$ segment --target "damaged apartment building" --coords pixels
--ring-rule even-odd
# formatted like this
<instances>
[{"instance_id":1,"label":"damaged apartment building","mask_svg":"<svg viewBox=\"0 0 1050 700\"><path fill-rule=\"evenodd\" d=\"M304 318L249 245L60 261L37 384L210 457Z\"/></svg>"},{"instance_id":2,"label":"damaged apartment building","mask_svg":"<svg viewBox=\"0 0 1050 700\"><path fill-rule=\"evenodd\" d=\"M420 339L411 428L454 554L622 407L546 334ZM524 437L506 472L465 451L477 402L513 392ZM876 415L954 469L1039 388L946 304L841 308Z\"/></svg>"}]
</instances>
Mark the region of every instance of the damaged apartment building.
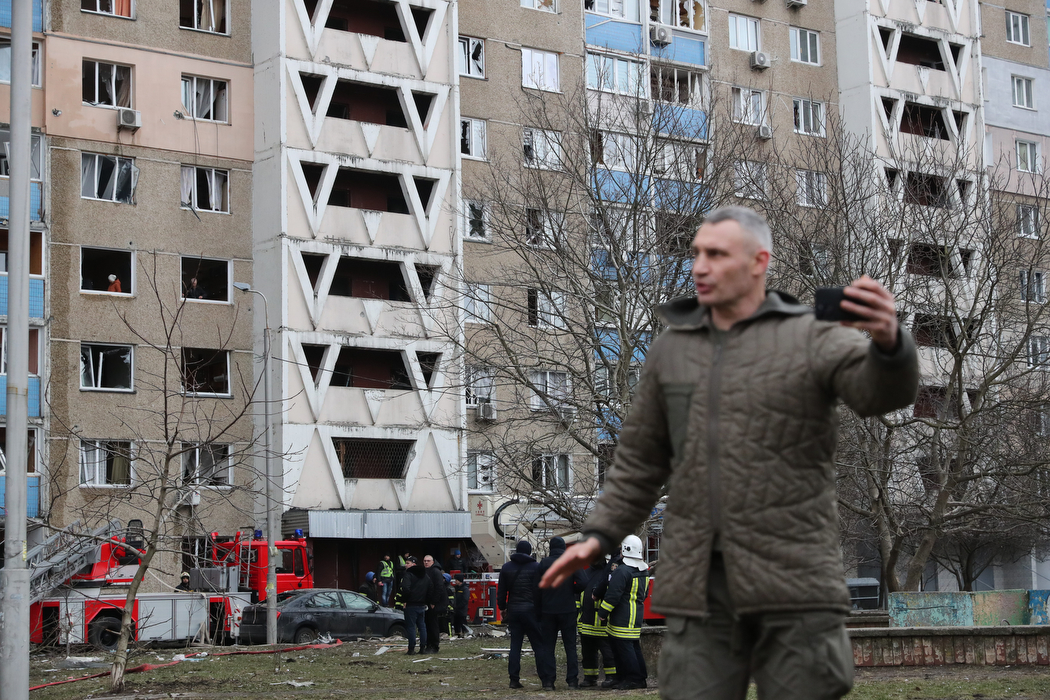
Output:
<instances>
[{"instance_id":1,"label":"damaged apartment building","mask_svg":"<svg viewBox=\"0 0 1050 700\"><path fill-rule=\"evenodd\" d=\"M459 251L454 212L458 188L454 4L445 0L284 0L254 8L256 137L254 175L254 257L256 285L269 299L275 379L282 400L275 444L284 466L284 533L301 528L312 548L317 584L353 588L385 553L429 553L441 560L468 541L470 528L460 467L461 402L453 343L443 335L454 317L456 267Z\"/></svg>"}]
</instances>

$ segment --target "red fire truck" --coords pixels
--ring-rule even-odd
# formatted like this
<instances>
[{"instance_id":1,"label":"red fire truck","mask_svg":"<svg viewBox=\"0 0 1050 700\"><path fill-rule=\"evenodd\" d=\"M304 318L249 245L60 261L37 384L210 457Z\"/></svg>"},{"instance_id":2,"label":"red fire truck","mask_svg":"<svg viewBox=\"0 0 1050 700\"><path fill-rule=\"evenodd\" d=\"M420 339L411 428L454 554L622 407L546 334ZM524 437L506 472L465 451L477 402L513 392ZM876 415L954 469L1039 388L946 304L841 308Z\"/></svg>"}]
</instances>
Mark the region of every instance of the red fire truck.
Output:
<instances>
[{"instance_id":1,"label":"red fire truck","mask_svg":"<svg viewBox=\"0 0 1050 700\"><path fill-rule=\"evenodd\" d=\"M133 521L126 530L116 520L94 531L85 531L76 523L26 553L31 570L31 642L88 643L99 648L114 649L117 643L128 588L139 565L138 551L144 547L141 526ZM133 607L134 639L138 642L188 640L200 637L217 641L236 639L242 609L265 596L268 546L258 530L224 538L214 532L208 541L206 566L189 570L192 592L139 593ZM305 539L298 532L296 539L275 542L281 558L277 563L277 592L313 586Z\"/></svg>"}]
</instances>

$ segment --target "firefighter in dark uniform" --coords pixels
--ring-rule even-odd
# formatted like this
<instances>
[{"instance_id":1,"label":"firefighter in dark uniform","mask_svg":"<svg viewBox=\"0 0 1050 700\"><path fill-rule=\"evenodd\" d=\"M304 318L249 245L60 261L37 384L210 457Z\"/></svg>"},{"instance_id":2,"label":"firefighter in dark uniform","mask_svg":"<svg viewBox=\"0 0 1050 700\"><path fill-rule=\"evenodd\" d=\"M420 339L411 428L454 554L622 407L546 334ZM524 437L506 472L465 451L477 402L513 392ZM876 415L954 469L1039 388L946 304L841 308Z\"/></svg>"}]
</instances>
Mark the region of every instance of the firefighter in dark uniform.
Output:
<instances>
[{"instance_id":1,"label":"firefighter in dark uniform","mask_svg":"<svg viewBox=\"0 0 1050 700\"><path fill-rule=\"evenodd\" d=\"M616 681L616 668L612 648L608 638L606 626L597 613L596 592L599 586L606 588L612 568L603 557L593 562L590 568L576 572L574 590L580 594L578 626L581 648L583 678L579 684L581 688L597 686L599 674L599 652L601 658L606 681L611 687Z\"/></svg>"},{"instance_id":2,"label":"firefighter in dark uniform","mask_svg":"<svg viewBox=\"0 0 1050 700\"><path fill-rule=\"evenodd\" d=\"M647 671L640 644L640 636L644 613L644 602L648 594L648 566L642 557L642 542L637 536L628 535L620 545L623 561L612 574L599 609L599 617L607 620L607 629L616 660L618 682L614 687L618 689L641 689L646 687Z\"/></svg>"}]
</instances>

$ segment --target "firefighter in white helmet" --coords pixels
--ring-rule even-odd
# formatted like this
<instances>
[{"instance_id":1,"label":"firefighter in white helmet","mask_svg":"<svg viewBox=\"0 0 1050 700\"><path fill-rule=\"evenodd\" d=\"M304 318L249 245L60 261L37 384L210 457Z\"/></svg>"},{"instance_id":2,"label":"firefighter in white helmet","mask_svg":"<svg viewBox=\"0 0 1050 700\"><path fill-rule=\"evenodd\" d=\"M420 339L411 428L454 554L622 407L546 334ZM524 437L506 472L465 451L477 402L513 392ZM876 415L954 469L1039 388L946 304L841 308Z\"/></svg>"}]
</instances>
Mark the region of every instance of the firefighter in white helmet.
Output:
<instances>
[{"instance_id":1,"label":"firefighter in white helmet","mask_svg":"<svg viewBox=\"0 0 1050 700\"><path fill-rule=\"evenodd\" d=\"M643 622L643 612L644 602L648 594L648 566L643 557L641 538L629 534L621 544L622 563L613 571L599 607L599 616L608 621L607 630L616 660L617 683L611 687L619 689L638 689L646 687L647 670L640 644L640 633Z\"/></svg>"}]
</instances>

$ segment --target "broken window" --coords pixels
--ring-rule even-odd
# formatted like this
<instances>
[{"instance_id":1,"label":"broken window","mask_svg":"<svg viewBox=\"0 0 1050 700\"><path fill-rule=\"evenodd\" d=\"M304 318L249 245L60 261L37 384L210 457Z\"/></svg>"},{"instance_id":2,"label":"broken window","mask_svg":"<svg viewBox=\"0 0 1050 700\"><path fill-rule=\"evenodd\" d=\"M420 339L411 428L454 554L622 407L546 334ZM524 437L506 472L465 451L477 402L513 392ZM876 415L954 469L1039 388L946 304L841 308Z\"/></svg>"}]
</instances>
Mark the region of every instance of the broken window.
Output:
<instances>
[{"instance_id":1,"label":"broken window","mask_svg":"<svg viewBox=\"0 0 1050 700\"><path fill-rule=\"evenodd\" d=\"M85 104L97 106L122 107L132 107L132 80L131 67L84 59L82 63L82 99Z\"/></svg>"},{"instance_id":2,"label":"broken window","mask_svg":"<svg viewBox=\"0 0 1050 700\"><path fill-rule=\"evenodd\" d=\"M11 60L11 47L10 38L0 38L0 82L10 82ZM40 46L36 41L32 45L32 54L31 58L32 64L32 85L35 87L41 87L41 77Z\"/></svg>"},{"instance_id":3,"label":"broken window","mask_svg":"<svg viewBox=\"0 0 1050 700\"><path fill-rule=\"evenodd\" d=\"M132 251L85 247L81 248L81 290L131 295L133 291L133 255Z\"/></svg>"},{"instance_id":4,"label":"broken window","mask_svg":"<svg viewBox=\"0 0 1050 700\"><path fill-rule=\"evenodd\" d=\"M357 121L404 128L409 126L396 89L345 80L338 80L326 113L327 117ZM425 118L426 114L422 112L421 117Z\"/></svg>"},{"instance_id":5,"label":"broken window","mask_svg":"<svg viewBox=\"0 0 1050 700\"><path fill-rule=\"evenodd\" d=\"M130 486L132 479L132 444L127 441L103 440L80 440L80 485L85 486Z\"/></svg>"},{"instance_id":6,"label":"broken window","mask_svg":"<svg viewBox=\"0 0 1050 700\"><path fill-rule=\"evenodd\" d=\"M495 457L491 451L469 451L467 455L467 490L482 492L492 492L494 484Z\"/></svg>"},{"instance_id":7,"label":"broken window","mask_svg":"<svg viewBox=\"0 0 1050 700\"><path fill-rule=\"evenodd\" d=\"M821 102L805 98L793 98L794 131L797 133L818 136L824 136L824 106Z\"/></svg>"},{"instance_id":8,"label":"broken window","mask_svg":"<svg viewBox=\"0 0 1050 700\"><path fill-rule=\"evenodd\" d=\"M181 169L181 206L199 211L208 211L220 213L229 213L229 172L225 170L184 165Z\"/></svg>"},{"instance_id":9,"label":"broken window","mask_svg":"<svg viewBox=\"0 0 1050 700\"><path fill-rule=\"evenodd\" d=\"M951 200L943 177L920 173L909 172L906 177L905 184L904 201L909 204L945 208L949 206Z\"/></svg>"},{"instance_id":10,"label":"broken window","mask_svg":"<svg viewBox=\"0 0 1050 700\"><path fill-rule=\"evenodd\" d=\"M470 37L459 37L458 70L460 75L479 78L485 78L485 63L484 40Z\"/></svg>"},{"instance_id":11,"label":"broken window","mask_svg":"<svg viewBox=\"0 0 1050 700\"><path fill-rule=\"evenodd\" d=\"M404 479L413 450L416 441L351 438L333 438L334 447L345 479Z\"/></svg>"},{"instance_id":12,"label":"broken window","mask_svg":"<svg viewBox=\"0 0 1050 700\"><path fill-rule=\"evenodd\" d=\"M561 165L561 157L560 136L558 132L531 128L524 128L523 133L523 156L526 166L550 169L558 169Z\"/></svg>"},{"instance_id":13,"label":"broken window","mask_svg":"<svg viewBox=\"0 0 1050 700\"><path fill-rule=\"evenodd\" d=\"M339 168L328 202L329 206L336 206L394 213L408 214L409 210L398 176L376 172Z\"/></svg>"},{"instance_id":14,"label":"broken window","mask_svg":"<svg viewBox=\"0 0 1050 700\"><path fill-rule=\"evenodd\" d=\"M81 343L81 376L80 389L85 390L133 391L133 345L110 345L90 343Z\"/></svg>"},{"instance_id":15,"label":"broken window","mask_svg":"<svg viewBox=\"0 0 1050 700\"><path fill-rule=\"evenodd\" d=\"M405 42L406 38L394 3L371 0L333 0L325 24L325 28L380 37L392 41ZM315 12L316 0L307 0L306 5L308 12L316 22ZM420 37L425 32L420 31Z\"/></svg>"},{"instance_id":16,"label":"broken window","mask_svg":"<svg viewBox=\"0 0 1050 700\"><path fill-rule=\"evenodd\" d=\"M182 466L183 483L188 485L214 487L228 487L232 485L232 465L230 455L230 445L224 444L199 444L183 443Z\"/></svg>"},{"instance_id":17,"label":"broken window","mask_svg":"<svg viewBox=\"0 0 1050 700\"><path fill-rule=\"evenodd\" d=\"M651 99L700 109L703 105L703 78L701 73L670 65L653 63L650 79L650 95ZM639 75L644 75L644 66L636 64ZM631 64L628 68L635 68L635 64ZM621 61L616 60L618 67ZM619 71L617 77L619 81Z\"/></svg>"},{"instance_id":18,"label":"broken window","mask_svg":"<svg viewBox=\"0 0 1050 700\"><path fill-rule=\"evenodd\" d=\"M565 316L566 310L566 298L564 292L556 290L527 289L528 305L528 322L530 326L548 328L566 329L567 325Z\"/></svg>"},{"instance_id":19,"label":"broken window","mask_svg":"<svg viewBox=\"0 0 1050 700\"><path fill-rule=\"evenodd\" d=\"M81 9L84 11L117 16L128 18L132 18L132 0L81 0Z\"/></svg>"},{"instance_id":20,"label":"broken window","mask_svg":"<svg viewBox=\"0 0 1050 700\"><path fill-rule=\"evenodd\" d=\"M931 314L915 313L913 320L912 329L916 344L922 347L948 348L955 347L957 338L952 319L946 316Z\"/></svg>"},{"instance_id":21,"label":"broken window","mask_svg":"<svg viewBox=\"0 0 1050 700\"><path fill-rule=\"evenodd\" d=\"M488 240L488 215L487 208L484 202L471 200L464 200L464 210L461 216L462 237L477 240Z\"/></svg>"},{"instance_id":22,"label":"broken window","mask_svg":"<svg viewBox=\"0 0 1050 700\"><path fill-rule=\"evenodd\" d=\"M638 0L585 0L584 6L587 11L603 14L625 19L634 22L639 22L639 4Z\"/></svg>"},{"instance_id":23,"label":"broken window","mask_svg":"<svg viewBox=\"0 0 1050 700\"><path fill-rule=\"evenodd\" d=\"M493 371L490 367L478 366L467 366L466 391L466 406L474 406L494 402L494 380Z\"/></svg>"},{"instance_id":24,"label":"broken window","mask_svg":"<svg viewBox=\"0 0 1050 700\"><path fill-rule=\"evenodd\" d=\"M37 458L36 449L36 431L30 428L27 432L27 448L26 471L31 474L36 473ZM0 472L5 472L7 467L6 460L6 426L0 426Z\"/></svg>"},{"instance_id":25,"label":"broken window","mask_svg":"<svg viewBox=\"0 0 1050 700\"><path fill-rule=\"evenodd\" d=\"M227 81L189 75L182 75L182 100L188 116L195 119L215 121L225 123L229 122L228 113L228 102Z\"/></svg>"},{"instance_id":26,"label":"broken window","mask_svg":"<svg viewBox=\"0 0 1050 700\"><path fill-rule=\"evenodd\" d=\"M133 159L92 153L82 153L82 189L81 196L85 198L132 204L134 204L134 196L139 170L135 165Z\"/></svg>"},{"instance_id":27,"label":"broken window","mask_svg":"<svg viewBox=\"0 0 1050 700\"><path fill-rule=\"evenodd\" d=\"M42 165L43 161L42 150L42 137L35 135L31 137L30 166L30 179L38 181L42 180ZM4 129L0 131L0 141L3 147L0 150L0 176L5 177L10 177L10 161L9 157L10 145L10 134L9 130Z\"/></svg>"},{"instance_id":28,"label":"broken window","mask_svg":"<svg viewBox=\"0 0 1050 700\"><path fill-rule=\"evenodd\" d=\"M181 270L183 298L191 300L228 302L230 298L230 261L226 260L197 257L183 256L181 260Z\"/></svg>"},{"instance_id":29,"label":"broken window","mask_svg":"<svg viewBox=\"0 0 1050 700\"><path fill-rule=\"evenodd\" d=\"M896 58L898 62L920 66L942 71L946 69L945 68L938 41L905 33L901 35Z\"/></svg>"},{"instance_id":30,"label":"broken window","mask_svg":"<svg viewBox=\"0 0 1050 700\"><path fill-rule=\"evenodd\" d=\"M228 6L228 0L179 0L179 27L220 34L230 33L227 26ZM121 0L112 0L119 3ZM126 2L131 0L122 0ZM106 0L98 0L102 2Z\"/></svg>"},{"instance_id":31,"label":"broken window","mask_svg":"<svg viewBox=\"0 0 1050 700\"><path fill-rule=\"evenodd\" d=\"M520 0L521 7L545 11L554 13L557 12L556 0Z\"/></svg>"},{"instance_id":32,"label":"broken window","mask_svg":"<svg viewBox=\"0 0 1050 700\"><path fill-rule=\"evenodd\" d=\"M29 271L31 275L43 275L42 263L43 257L43 232L39 231L30 231L30 266ZM7 261L8 245L8 231L5 229L0 229L0 274L8 271Z\"/></svg>"},{"instance_id":33,"label":"broken window","mask_svg":"<svg viewBox=\"0 0 1050 700\"><path fill-rule=\"evenodd\" d=\"M340 349L332 374L331 386L371 389L407 390L412 388L407 368L401 352L393 350L377 350L345 346Z\"/></svg>"},{"instance_id":34,"label":"broken window","mask_svg":"<svg viewBox=\"0 0 1050 700\"><path fill-rule=\"evenodd\" d=\"M390 262L341 256L329 291L329 295L373 299L381 299L395 301L411 301L401 264Z\"/></svg>"},{"instance_id":35,"label":"broken window","mask_svg":"<svg viewBox=\"0 0 1050 700\"><path fill-rule=\"evenodd\" d=\"M186 394L209 395L231 395L229 358L229 352L225 350L219 350L199 348L182 348L182 370L183 386Z\"/></svg>"},{"instance_id":36,"label":"broken window","mask_svg":"<svg viewBox=\"0 0 1050 700\"><path fill-rule=\"evenodd\" d=\"M949 407L949 403L953 404L957 402L949 402L946 387L936 386L920 386L913 409L914 417L935 418L942 416Z\"/></svg>"},{"instance_id":37,"label":"broken window","mask_svg":"<svg viewBox=\"0 0 1050 700\"><path fill-rule=\"evenodd\" d=\"M39 329L31 328L28 335L29 345L29 374L35 376L39 375ZM0 326L0 374L7 374L7 365L8 349L10 337L6 326Z\"/></svg>"},{"instance_id":38,"label":"broken window","mask_svg":"<svg viewBox=\"0 0 1050 700\"><path fill-rule=\"evenodd\" d=\"M525 241L528 245L541 248L554 249L557 245L564 228L564 212L547 211L536 208L526 208L524 212L525 216Z\"/></svg>"},{"instance_id":39,"label":"broken window","mask_svg":"<svg viewBox=\"0 0 1050 700\"><path fill-rule=\"evenodd\" d=\"M905 102L900 131L904 133L946 140L949 140L949 132L944 121L944 116L942 110L922 105L912 102Z\"/></svg>"},{"instance_id":40,"label":"broken window","mask_svg":"<svg viewBox=\"0 0 1050 700\"><path fill-rule=\"evenodd\" d=\"M1018 204L1017 207L1018 232L1021 237L1038 239L1040 237L1039 222L1039 210L1038 206L1029 204Z\"/></svg>"},{"instance_id":41,"label":"broken window","mask_svg":"<svg viewBox=\"0 0 1050 700\"><path fill-rule=\"evenodd\" d=\"M482 159L486 158L486 121L481 119L461 118L460 145L461 154L469 157Z\"/></svg>"},{"instance_id":42,"label":"broken window","mask_svg":"<svg viewBox=\"0 0 1050 700\"><path fill-rule=\"evenodd\" d=\"M941 246L925 243L913 243L909 250L906 269L908 273L929 276L951 276L953 272L949 249L945 246Z\"/></svg>"}]
</instances>

